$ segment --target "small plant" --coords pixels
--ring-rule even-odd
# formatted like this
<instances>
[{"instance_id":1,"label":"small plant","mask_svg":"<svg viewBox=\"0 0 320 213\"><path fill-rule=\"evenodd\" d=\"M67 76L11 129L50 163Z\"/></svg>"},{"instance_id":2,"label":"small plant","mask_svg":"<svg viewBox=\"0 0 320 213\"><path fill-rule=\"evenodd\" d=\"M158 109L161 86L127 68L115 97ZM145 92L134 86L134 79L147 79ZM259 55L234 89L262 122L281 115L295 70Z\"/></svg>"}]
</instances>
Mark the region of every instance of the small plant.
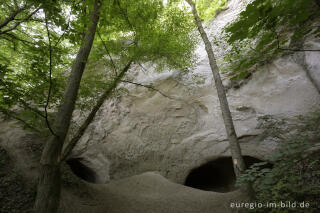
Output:
<instances>
[{"instance_id":1,"label":"small plant","mask_svg":"<svg viewBox=\"0 0 320 213\"><path fill-rule=\"evenodd\" d=\"M315 112L308 116L301 116L294 120L298 123L289 125L291 127L285 130L282 127L277 133L278 126L271 125L285 122L269 118L269 123L264 119L264 124L260 127L265 129L267 133L278 141L279 147L273 155L272 160L274 164L272 169L268 168L262 168L267 164L265 162L252 165L237 181L237 185L252 183L256 196L256 202L263 203L277 203L277 208L256 208L249 211L256 212L318 212L320 200L320 151L316 148L320 141L320 112ZM281 208L281 203L290 202L300 203L305 202L309 203L309 208L292 208L294 207Z\"/></svg>"}]
</instances>

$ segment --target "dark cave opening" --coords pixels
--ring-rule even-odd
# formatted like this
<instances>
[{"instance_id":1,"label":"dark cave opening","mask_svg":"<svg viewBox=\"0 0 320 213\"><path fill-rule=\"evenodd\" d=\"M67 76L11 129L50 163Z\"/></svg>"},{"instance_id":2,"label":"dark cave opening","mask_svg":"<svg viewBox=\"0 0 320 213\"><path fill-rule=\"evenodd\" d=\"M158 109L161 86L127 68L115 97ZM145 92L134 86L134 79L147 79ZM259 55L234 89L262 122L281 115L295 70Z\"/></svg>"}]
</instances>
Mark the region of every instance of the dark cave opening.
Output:
<instances>
[{"instance_id":1,"label":"dark cave opening","mask_svg":"<svg viewBox=\"0 0 320 213\"><path fill-rule=\"evenodd\" d=\"M233 170L232 157L223 157L212 161L207 162L199 167L192 170L187 177L185 181L185 185L191 187L199 189L208 191L223 192L229 192L235 190L235 175ZM249 168L252 164L262 162L262 161L256 158L248 156L244 156L245 163ZM263 168L271 168L273 164L268 164Z\"/></svg>"},{"instance_id":2,"label":"dark cave opening","mask_svg":"<svg viewBox=\"0 0 320 213\"><path fill-rule=\"evenodd\" d=\"M84 159L80 158L73 158L68 160L67 159L67 163L70 167L73 173L76 175L80 178L88 182L92 183L96 183L96 173L90 168L81 162Z\"/></svg>"}]
</instances>

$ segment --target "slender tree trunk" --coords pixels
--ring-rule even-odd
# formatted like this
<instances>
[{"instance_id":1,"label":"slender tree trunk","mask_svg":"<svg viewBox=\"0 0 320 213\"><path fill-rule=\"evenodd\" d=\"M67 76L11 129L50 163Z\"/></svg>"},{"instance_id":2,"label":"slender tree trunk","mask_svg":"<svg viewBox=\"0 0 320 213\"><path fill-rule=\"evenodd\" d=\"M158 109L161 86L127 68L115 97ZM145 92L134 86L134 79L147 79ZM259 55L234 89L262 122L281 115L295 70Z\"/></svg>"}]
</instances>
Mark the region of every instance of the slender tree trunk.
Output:
<instances>
[{"instance_id":1,"label":"slender tree trunk","mask_svg":"<svg viewBox=\"0 0 320 213\"><path fill-rule=\"evenodd\" d=\"M60 180L60 173L61 151L69 127L77 96L83 72L85 68L86 62L90 53L94 38L99 18L99 12L100 4L98 0L95 0L94 4L94 8L91 14L90 21L90 25L84 39L83 45L79 49L77 56L74 62L65 92L63 101L58 110L53 127L55 134L51 136L44 146L40 162L39 178L35 208L35 213L54 213L58 210L60 199L60 189L61 185Z\"/></svg>"},{"instance_id":2,"label":"slender tree trunk","mask_svg":"<svg viewBox=\"0 0 320 213\"><path fill-rule=\"evenodd\" d=\"M232 155L234 171L236 176L237 177L246 170L246 166L242 156L240 146L238 142L237 137L234 126L228 103L226 96L225 90L220 77L219 71L213 51L212 46L203 27L200 19L197 12L195 5L192 0L186 0L189 5L191 6L192 10L198 30L200 34L205 45L205 47L209 60L210 65L214 78L219 100L225 127L230 146L231 154Z\"/></svg>"},{"instance_id":3,"label":"slender tree trunk","mask_svg":"<svg viewBox=\"0 0 320 213\"><path fill-rule=\"evenodd\" d=\"M132 62L133 61L129 61L127 65L124 68L113 81L106 89L104 93L102 94L97 102L86 119L80 127L75 135L66 145L63 150L62 159L63 160L65 160L69 155L79 140L83 135L85 131L94 118L97 112L107 98L109 98L112 93L112 92L118 85L121 81L125 74L129 69Z\"/></svg>"}]
</instances>

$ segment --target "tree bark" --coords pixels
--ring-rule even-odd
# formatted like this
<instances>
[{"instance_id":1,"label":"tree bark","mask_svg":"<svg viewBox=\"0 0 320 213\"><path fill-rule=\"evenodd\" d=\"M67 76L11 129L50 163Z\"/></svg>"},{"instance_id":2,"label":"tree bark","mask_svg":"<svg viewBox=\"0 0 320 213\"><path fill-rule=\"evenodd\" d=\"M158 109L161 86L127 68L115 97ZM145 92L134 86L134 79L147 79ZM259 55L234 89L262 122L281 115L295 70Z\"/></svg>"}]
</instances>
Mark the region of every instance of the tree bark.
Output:
<instances>
[{"instance_id":1,"label":"tree bark","mask_svg":"<svg viewBox=\"0 0 320 213\"><path fill-rule=\"evenodd\" d=\"M109 98L112 93L112 92L118 85L121 81L125 74L129 69L132 62L133 61L129 61L127 65L124 68L114 80L106 89L104 93L102 94L97 102L86 119L80 127L74 137L67 144L63 150L62 159L63 160L65 160L69 155L76 144L83 135L85 131L94 118L97 112L107 98Z\"/></svg>"},{"instance_id":2,"label":"tree bark","mask_svg":"<svg viewBox=\"0 0 320 213\"><path fill-rule=\"evenodd\" d=\"M225 127L226 130L233 162L234 171L236 176L237 177L245 171L246 167L245 163L243 159L234 126L231 113L229 107L225 91L219 72L219 68L218 68L211 44L203 27L195 6L192 0L186 0L189 5L191 6L192 10L198 30L200 34L205 45L205 48L208 56L211 69L214 77L215 85L217 91Z\"/></svg>"},{"instance_id":3,"label":"tree bark","mask_svg":"<svg viewBox=\"0 0 320 213\"><path fill-rule=\"evenodd\" d=\"M73 64L65 92L63 101L60 106L56 116L53 128L55 135L52 135L46 143L43 150L40 162L39 179L37 191L37 195L35 205L35 213L54 213L58 210L60 199L60 189L61 185L60 180L60 173L61 151L67 132L69 128L72 115L74 109L79 87L83 72L85 68L88 57L90 53L99 19L99 12L100 4L99 0L95 0L93 10L90 19L90 25L84 39L83 45L80 48Z\"/></svg>"}]
</instances>

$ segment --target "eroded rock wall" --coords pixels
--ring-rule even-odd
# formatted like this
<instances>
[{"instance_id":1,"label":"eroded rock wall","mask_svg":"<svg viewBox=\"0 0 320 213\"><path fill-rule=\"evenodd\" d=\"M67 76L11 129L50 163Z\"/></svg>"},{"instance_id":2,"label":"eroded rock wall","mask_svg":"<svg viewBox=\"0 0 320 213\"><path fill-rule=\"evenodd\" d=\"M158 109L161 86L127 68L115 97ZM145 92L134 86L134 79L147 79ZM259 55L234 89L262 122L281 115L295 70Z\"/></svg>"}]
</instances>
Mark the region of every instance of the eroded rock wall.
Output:
<instances>
[{"instance_id":1,"label":"eroded rock wall","mask_svg":"<svg viewBox=\"0 0 320 213\"><path fill-rule=\"evenodd\" d=\"M195 69L188 74L184 74L178 71L171 71L160 74L146 73L137 65L130 70L133 81L148 84L152 83L161 93L132 85L125 85L129 92L111 100L106 101L74 151L74 156L83 158L89 166L97 172L100 182L106 182L112 179L118 179L148 171L158 171L164 176L178 183L183 183L190 170L210 160L223 156L230 156L227 140L216 91L213 84L211 72L203 45L196 50L200 60ZM257 69L248 82L239 88L230 88L227 95L238 135L241 139L241 146L244 155L255 157L263 160L268 158L277 145L273 140L260 140L259 135L261 131L256 129L259 116L270 115L280 118L290 118L319 109L320 103L319 89L320 63L318 59L319 53L314 52L294 53L278 59ZM229 9L220 13L216 19L208 25L207 31L213 35L229 22L235 18L242 8L239 0L232 0L229 4ZM307 41L306 45L320 46L319 41ZM202 82L197 82L197 74L202 76ZM218 57L223 54L223 50L217 49ZM223 83L228 86L229 82L226 78ZM145 65L148 70L153 68ZM303 56L303 65L300 61Z\"/></svg>"}]
</instances>

